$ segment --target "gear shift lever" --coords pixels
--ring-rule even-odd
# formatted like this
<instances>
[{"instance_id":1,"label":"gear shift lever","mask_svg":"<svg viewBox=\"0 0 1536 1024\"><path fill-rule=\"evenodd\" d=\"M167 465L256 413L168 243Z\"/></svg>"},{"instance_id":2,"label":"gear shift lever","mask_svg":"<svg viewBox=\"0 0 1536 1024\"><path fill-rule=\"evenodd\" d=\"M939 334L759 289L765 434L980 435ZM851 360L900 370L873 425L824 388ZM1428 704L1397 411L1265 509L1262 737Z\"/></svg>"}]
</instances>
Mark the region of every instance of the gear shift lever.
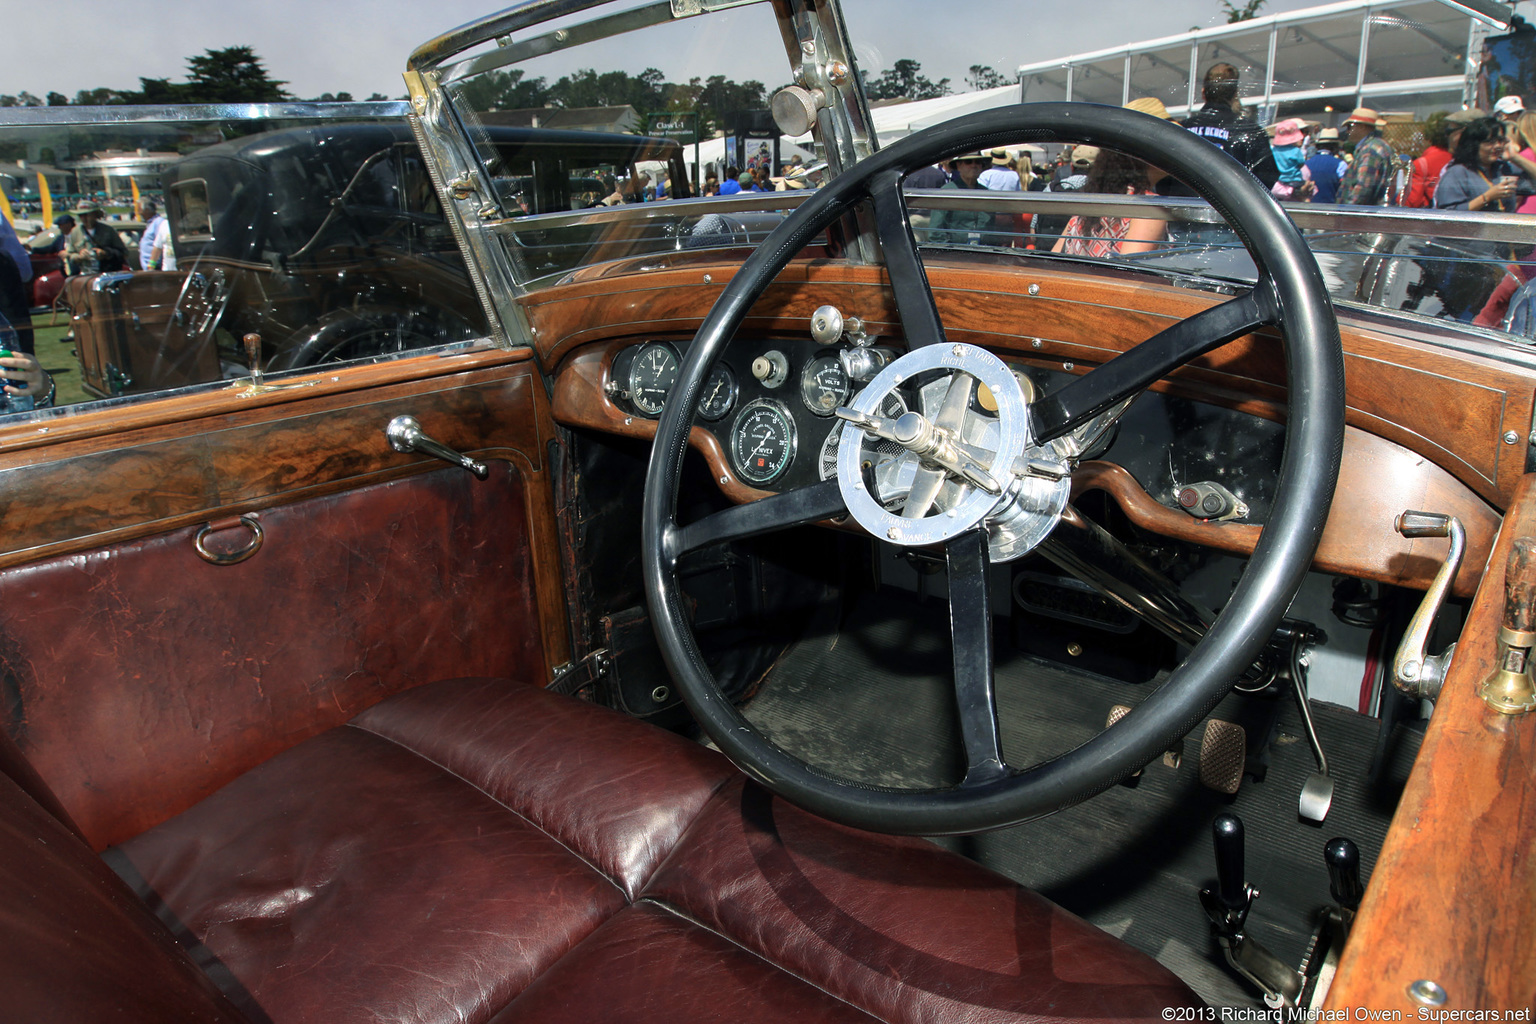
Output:
<instances>
[{"instance_id":1,"label":"gear shift lever","mask_svg":"<svg viewBox=\"0 0 1536 1024\"><path fill-rule=\"evenodd\" d=\"M1259 892L1244 881L1244 830L1241 820L1234 815L1223 813L1213 822L1213 836L1218 880L1216 888L1200 890L1200 901L1211 921L1228 963L1263 992L1265 1004L1273 1008L1298 1005L1305 978L1245 933L1245 924L1248 913Z\"/></svg>"}]
</instances>

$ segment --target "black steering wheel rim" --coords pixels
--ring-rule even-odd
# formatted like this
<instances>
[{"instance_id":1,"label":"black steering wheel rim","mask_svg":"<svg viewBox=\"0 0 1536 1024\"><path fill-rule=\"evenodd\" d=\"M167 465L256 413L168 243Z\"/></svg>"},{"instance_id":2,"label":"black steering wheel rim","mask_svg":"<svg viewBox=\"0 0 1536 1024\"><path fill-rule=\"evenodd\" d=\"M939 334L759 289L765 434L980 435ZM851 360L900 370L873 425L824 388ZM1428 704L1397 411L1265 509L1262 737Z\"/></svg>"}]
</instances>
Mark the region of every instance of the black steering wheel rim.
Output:
<instances>
[{"instance_id":1,"label":"black steering wheel rim","mask_svg":"<svg viewBox=\"0 0 1536 1024\"><path fill-rule=\"evenodd\" d=\"M1322 278L1306 245L1282 210L1246 169L1200 138L1175 125L1137 112L1083 103L1023 104L977 113L916 133L868 158L807 199L743 264L696 333L658 426L643 498L642 563L654 630L679 691L701 726L740 769L785 798L831 819L874 830L915 834L948 834L983 831L1041 817L1101 792L1146 764L1199 723L1258 655L1306 575L1326 520L1342 455L1344 416L1343 361L1337 326ZM956 153L1015 143L1068 141L1114 148L1155 164L1190 185L1220 212L1249 249L1269 290L1265 299L1283 336L1288 380L1288 429L1273 509L1247 570L1207 635L1157 691L1112 728L1050 760L986 783L939 790L895 790L837 779L779 748L752 726L718 689L692 637L675 573L676 499L688 434L706 375L754 303L781 269L826 226L870 199L882 188L896 191L904 174ZM880 215L881 231L908 230L898 197L899 219ZM892 264L893 288L904 286ZM927 287L919 264L915 277Z\"/></svg>"}]
</instances>

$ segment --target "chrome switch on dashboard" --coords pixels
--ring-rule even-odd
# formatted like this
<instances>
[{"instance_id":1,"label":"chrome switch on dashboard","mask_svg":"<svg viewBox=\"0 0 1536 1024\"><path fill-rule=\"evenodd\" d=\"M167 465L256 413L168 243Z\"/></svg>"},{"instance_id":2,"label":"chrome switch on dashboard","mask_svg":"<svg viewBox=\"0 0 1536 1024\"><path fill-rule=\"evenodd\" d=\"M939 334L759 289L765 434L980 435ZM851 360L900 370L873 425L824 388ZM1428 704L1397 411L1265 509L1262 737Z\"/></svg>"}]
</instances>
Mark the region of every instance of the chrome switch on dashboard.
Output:
<instances>
[{"instance_id":1,"label":"chrome switch on dashboard","mask_svg":"<svg viewBox=\"0 0 1536 1024\"><path fill-rule=\"evenodd\" d=\"M1249 514L1249 508L1242 500L1218 483L1207 481L1186 485L1179 489L1176 496L1180 507L1192 516L1205 520L1223 521L1244 518Z\"/></svg>"}]
</instances>

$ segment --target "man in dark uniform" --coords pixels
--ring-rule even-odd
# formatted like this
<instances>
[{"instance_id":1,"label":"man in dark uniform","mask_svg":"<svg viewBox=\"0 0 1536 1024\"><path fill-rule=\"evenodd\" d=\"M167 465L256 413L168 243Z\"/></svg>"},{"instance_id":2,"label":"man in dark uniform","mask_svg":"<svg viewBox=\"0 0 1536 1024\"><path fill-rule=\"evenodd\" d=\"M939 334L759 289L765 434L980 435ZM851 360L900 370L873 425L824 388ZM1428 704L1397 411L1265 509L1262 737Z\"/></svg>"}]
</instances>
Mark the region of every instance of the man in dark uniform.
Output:
<instances>
[{"instance_id":1,"label":"man in dark uniform","mask_svg":"<svg viewBox=\"0 0 1536 1024\"><path fill-rule=\"evenodd\" d=\"M1184 127L1222 149L1249 169L1268 190L1279 180L1279 171L1273 157L1268 136L1255 120L1245 114L1238 100L1239 71L1232 64L1218 63L1208 69L1203 80L1204 107L1182 122ZM1192 191L1179 184L1166 190L1164 194L1193 195Z\"/></svg>"}]
</instances>

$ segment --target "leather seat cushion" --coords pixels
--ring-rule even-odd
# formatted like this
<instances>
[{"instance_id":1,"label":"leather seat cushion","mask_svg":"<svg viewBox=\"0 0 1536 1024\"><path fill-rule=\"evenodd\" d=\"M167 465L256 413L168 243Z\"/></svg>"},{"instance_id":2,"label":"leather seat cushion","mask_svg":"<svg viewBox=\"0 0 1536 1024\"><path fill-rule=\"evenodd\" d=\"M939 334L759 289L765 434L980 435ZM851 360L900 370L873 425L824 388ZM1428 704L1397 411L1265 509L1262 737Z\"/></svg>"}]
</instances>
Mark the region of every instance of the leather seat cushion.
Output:
<instances>
[{"instance_id":1,"label":"leather seat cushion","mask_svg":"<svg viewBox=\"0 0 1536 1024\"><path fill-rule=\"evenodd\" d=\"M935 1019L1156 1018L1163 1007L1197 1002L1191 992L1155 962L1004 878L921 840L875 836L829 824L768 796L710 750L612 712L505 680L460 680L414 688L281 755L170 821L110 851L110 860L253 1019L447 1021L603 1019Z\"/></svg>"},{"instance_id":2,"label":"leather seat cushion","mask_svg":"<svg viewBox=\"0 0 1536 1024\"><path fill-rule=\"evenodd\" d=\"M108 858L240 1003L279 1021L473 1021L486 1019L566 951L626 904L626 886L636 887L732 769L718 756L678 737L520 683L461 679L408 691L264 764L173 819L119 846ZM569 779L567 799L536 778L554 775Z\"/></svg>"}]
</instances>

